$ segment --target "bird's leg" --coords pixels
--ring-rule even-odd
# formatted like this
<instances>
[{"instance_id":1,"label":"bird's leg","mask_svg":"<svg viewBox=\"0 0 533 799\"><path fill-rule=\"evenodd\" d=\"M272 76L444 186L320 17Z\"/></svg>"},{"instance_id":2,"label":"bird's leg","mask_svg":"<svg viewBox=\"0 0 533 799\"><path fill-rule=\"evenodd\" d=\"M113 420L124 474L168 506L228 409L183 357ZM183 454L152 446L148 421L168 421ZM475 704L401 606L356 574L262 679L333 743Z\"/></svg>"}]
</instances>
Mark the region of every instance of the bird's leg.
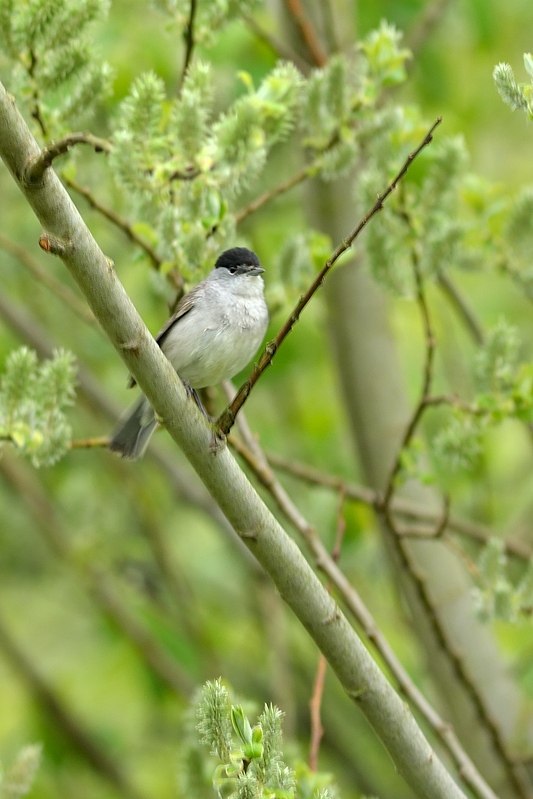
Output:
<instances>
[{"instance_id":1,"label":"bird's leg","mask_svg":"<svg viewBox=\"0 0 533 799\"><path fill-rule=\"evenodd\" d=\"M213 455L218 454L226 445L226 435L217 429L216 425L213 425L214 419L208 415L204 407L196 390L186 381L182 381L185 387L188 396L193 399L204 416L212 426L212 433L210 445L210 450Z\"/></svg>"},{"instance_id":2,"label":"bird's leg","mask_svg":"<svg viewBox=\"0 0 533 799\"><path fill-rule=\"evenodd\" d=\"M196 390L192 387L188 381L182 381L185 387L188 396L194 400L197 406L204 416L208 421L212 421L211 417L207 413L204 407Z\"/></svg>"}]
</instances>

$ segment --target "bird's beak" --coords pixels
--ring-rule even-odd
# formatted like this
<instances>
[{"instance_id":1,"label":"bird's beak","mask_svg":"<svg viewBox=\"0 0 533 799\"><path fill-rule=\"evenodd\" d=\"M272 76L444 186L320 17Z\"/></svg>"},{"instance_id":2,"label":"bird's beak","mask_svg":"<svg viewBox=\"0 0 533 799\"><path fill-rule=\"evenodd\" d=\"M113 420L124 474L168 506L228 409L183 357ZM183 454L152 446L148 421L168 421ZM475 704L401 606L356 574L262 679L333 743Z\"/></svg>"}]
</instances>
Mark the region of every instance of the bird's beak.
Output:
<instances>
[{"instance_id":1,"label":"bird's beak","mask_svg":"<svg viewBox=\"0 0 533 799\"><path fill-rule=\"evenodd\" d=\"M247 270L247 273L252 276L260 275L261 274L265 272L264 268L258 265L250 265Z\"/></svg>"}]
</instances>

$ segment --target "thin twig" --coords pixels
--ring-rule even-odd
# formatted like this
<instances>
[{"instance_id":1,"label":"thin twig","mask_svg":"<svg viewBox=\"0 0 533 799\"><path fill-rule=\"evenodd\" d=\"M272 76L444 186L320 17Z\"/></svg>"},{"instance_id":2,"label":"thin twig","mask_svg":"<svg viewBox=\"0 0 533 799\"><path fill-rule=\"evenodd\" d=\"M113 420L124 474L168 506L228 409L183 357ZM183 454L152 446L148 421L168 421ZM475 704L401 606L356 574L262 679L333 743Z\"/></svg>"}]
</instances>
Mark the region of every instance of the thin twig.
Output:
<instances>
[{"instance_id":1,"label":"thin twig","mask_svg":"<svg viewBox=\"0 0 533 799\"><path fill-rule=\"evenodd\" d=\"M104 448L108 448L110 439L107 435L102 437L95 437L84 439L74 440L69 443L69 449L85 449Z\"/></svg>"},{"instance_id":2,"label":"thin twig","mask_svg":"<svg viewBox=\"0 0 533 799\"><path fill-rule=\"evenodd\" d=\"M337 261L352 245L354 241L375 214L382 210L384 202L395 189L399 182L405 175L414 159L419 155L421 151L431 143L434 131L443 119L439 116L422 141L415 150L408 155L399 171L382 194L378 194L376 201L349 236L341 242L326 263L307 291L300 299L289 317L276 336L274 340L267 344L250 376L240 388L230 405L225 410L216 422L217 433L227 435L234 423L237 413L245 402L261 375L272 362L276 352L299 319L300 315L318 289L323 283L329 271Z\"/></svg>"},{"instance_id":3,"label":"thin twig","mask_svg":"<svg viewBox=\"0 0 533 799\"><path fill-rule=\"evenodd\" d=\"M185 35L185 49L184 60L179 82L178 87L178 96L181 92L186 74L192 58L195 45L194 28L197 6L197 0L190 0L189 11L189 15L184 33Z\"/></svg>"},{"instance_id":4,"label":"thin twig","mask_svg":"<svg viewBox=\"0 0 533 799\"><path fill-rule=\"evenodd\" d=\"M138 235L129 221L125 219L104 205L94 197L90 190L71 178L63 176L63 179L67 186L85 198L91 207L111 222L123 232L129 240L141 248L149 258L154 268L159 269L161 265L161 260L151 245Z\"/></svg>"},{"instance_id":5,"label":"thin twig","mask_svg":"<svg viewBox=\"0 0 533 799\"><path fill-rule=\"evenodd\" d=\"M235 214L235 219L236 225L240 223L263 206L301 183L311 175L314 169L314 164L310 164L301 169L288 179L279 184L272 189L265 192Z\"/></svg>"},{"instance_id":6,"label":"thin twig","mask_svg":"<svg viewBox=\"0 0 533 799\"><path fill-rule=\"evenodd\" d=\"M421 420L422 416L428 405L428 399L430 398L433 375L433 368L436 345L420 267L419 256L417 249L413 247L412 254L413 275L415 279L416 297L422 319L425 342L425 360L423 372L423 382L419 400L414 410L406 428L399 447L397 456L392 467L383 496L383 509L385 516L389 516L391 500L396 487L396 480L402 469L402 458L403 454L409 446Z\"/></svg>"},{"instance_id":7,"label":"thin twig","mask_svg":"<svg viewBox=\"0 0 533 799\"><path fill-rule=\"evenodd\" d=\"M485 336L481 326L474 313L449 276L441 272L437 276L438 283L460 318L464 323L473 340L478 346L482 346L485 341Z\"/></svg>"},{"instance_id":8,"label":"thin twig","mask_svg":"<svg viewBox=\"0 0 533 799\"><path fill-rule=\"evenodd\" d=\"M235 214L235 220L237 224L241 222L266 204L295 187L307 179L319 173L322 159L324 155L329 151L339 142L340 136L340 129L335 129L326 144L322 147L316 150L313 160L299 170L292 176L271 189L265 192Z\"/></svg>"},{"instance_id":9,"label":"thin twig","mask_svg":"<svg viewBox=\"0 0 533 799\"><path fill-rule=\"evenodd\" d=\"M285 0L288 9L296 24L300 31L301 35L314 64L319 67L324 66L327 61L327 57L323 50L316 33L312 24L306 15L300 0Z\"/></svg>"},{"instance_id":10,"label":"thin twig","mask_svg":"<svg viewBox=\"0 0 533 799\"><path fill-rule=\"evenodd\" d=\"M95 136L88 132L71 133L49 144L41 150L40 154L26 165L23 178L28 185L35 185L40 183L47 169L50 168L54 160L58 157L67 153L69 149L77 144L84 144L92 147L97 153L102 152L108 153L112 150L112 145L110 141Z\"/></svg>"},{"instance_id":11,"label":"thin twig","mask_svg":"<svg viewBox=\"0 0 533 799\"><path fill-rule=\"evenodd\" d=\"M271 465L312 485L317 485L336 491L343 488L347 499L367 505L378 511L382 500L379 493L368 487L346 482L341 478L320 471L301 463L289 460L269 451L267 458ZM396 515L409 518L428 525L426 528L411 528L402 533L407 537L435 537L435 525L438 525L441 514L428 509L423 505L402 497L394 495L391 501L391 511ZM448 529L460 535L471 539L483 545L496 535L489 527L467 520L459 518L451 514L447 523ZM533 555L533 550L524 541L503 539L507 555L522 561L529 561Z\"/></svg>"},{"instance_id":12,"label":"thin twig","mask_svg":"<svg viewBox=\"0 0 533 799\"><path fill-rule=\"evenodd\" d=\"M321 741L324 731L321 721L321 709L322 701L325 685L325 680L327 668L327 660L321 653L318 660L312 694L309 703L311 732L310 733L310 749L308 761L310 770L315 773L318 771L318 757Z\"/></svg>"},{"instance_id":13,"label":"thin twig","mask_svg":"<svg viewBox=\"0 0 533 799\"><path fill-rule=\"evenodd\" d=\"M291 62L305 75L309 74L310 70L310 65L285 43L278 39L259 25L254 17L243 13L242 18L257 37L263 41L273 52L283 59Z\"/></svg>"},{"instance_id":14,"label":"thin twig","mask_svg":"<svg viewBox=\"0 0 533 799\"><path fill-rule=\"evenodd\" d=\"M515 267L506 259L502 259L497 265L497 267L500 271L509 276L518 288L520 288L526 298L529 302L533 302L533 288L529 279L523 275L520 269Z\"/></svg>"},{"instance_id":15,"label":"thin twig","mask_svg":"<svg viewBox=\"0 0 533 799\"><path fill-rule=\"evenodd\" d=\"M19 56L19 62L26 71L31 79L34 86L33 93L34 106L31 112L31 117L37 122L44 138L48 135L46 123L42 114L39 91L35 78L35 73L38 61L36 54L32 47L30 50L30 62L29 67L23 58Z\"/></svg>"}]
</instances>

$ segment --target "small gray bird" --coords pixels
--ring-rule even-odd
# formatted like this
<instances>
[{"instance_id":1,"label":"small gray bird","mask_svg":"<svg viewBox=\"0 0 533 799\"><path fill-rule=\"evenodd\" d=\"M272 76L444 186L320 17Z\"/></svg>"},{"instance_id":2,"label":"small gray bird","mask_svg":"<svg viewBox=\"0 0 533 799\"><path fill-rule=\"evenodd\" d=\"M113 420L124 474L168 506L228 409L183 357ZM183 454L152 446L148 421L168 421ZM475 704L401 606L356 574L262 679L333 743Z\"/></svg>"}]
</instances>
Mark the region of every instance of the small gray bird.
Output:
<instances>
[{"instance_id":1,"label":"small gray bird","mask_svg":"<svg viewBox=\"0 0 533 799\"><path fill-rule=\"evenodd\" d=\"M268 324L268 312L264 296L263 269L256 254L248 249L239 247L222 252L209 276L190 290L180 301L175 312L156 337L157 342L186 386L192 390L216 385L236 375L249 363L263 340ZM153 409L144 394L127 413L114 433L109 447L124 457L134 460L141 458L157 425ZM132 378L129 385L136 384Z\"/></svg>"}]
</instances>

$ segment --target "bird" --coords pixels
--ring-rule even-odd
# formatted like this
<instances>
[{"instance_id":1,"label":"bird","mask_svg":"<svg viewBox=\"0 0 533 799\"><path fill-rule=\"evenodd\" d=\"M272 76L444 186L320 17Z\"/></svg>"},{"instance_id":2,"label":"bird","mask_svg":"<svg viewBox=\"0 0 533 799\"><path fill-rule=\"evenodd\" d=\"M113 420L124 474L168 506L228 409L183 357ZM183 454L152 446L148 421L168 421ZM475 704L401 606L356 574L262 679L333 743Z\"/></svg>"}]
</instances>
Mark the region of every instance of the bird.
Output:
<instances>
[{"instance_id":1,"label":"bird","mask_svg":"<svg viewBox=\"0 0 533 799\"><path fill-rule=\"evenodd\" d=\"M264 295L263 268L256 253L244 247L236 247L223 251L208 276L183 296L172 315L156 336L157 342L190 393L197 397L195 390L216 385L235 376L250 362L263 340L269 322L268 310ZM143 394L120 421L111 438L109 448L126 459L137 460L143 456L152 435L158 424L153 408ZM129 386L135 385L134 379L130 377Z\"/></svg>"}]
</instances>

